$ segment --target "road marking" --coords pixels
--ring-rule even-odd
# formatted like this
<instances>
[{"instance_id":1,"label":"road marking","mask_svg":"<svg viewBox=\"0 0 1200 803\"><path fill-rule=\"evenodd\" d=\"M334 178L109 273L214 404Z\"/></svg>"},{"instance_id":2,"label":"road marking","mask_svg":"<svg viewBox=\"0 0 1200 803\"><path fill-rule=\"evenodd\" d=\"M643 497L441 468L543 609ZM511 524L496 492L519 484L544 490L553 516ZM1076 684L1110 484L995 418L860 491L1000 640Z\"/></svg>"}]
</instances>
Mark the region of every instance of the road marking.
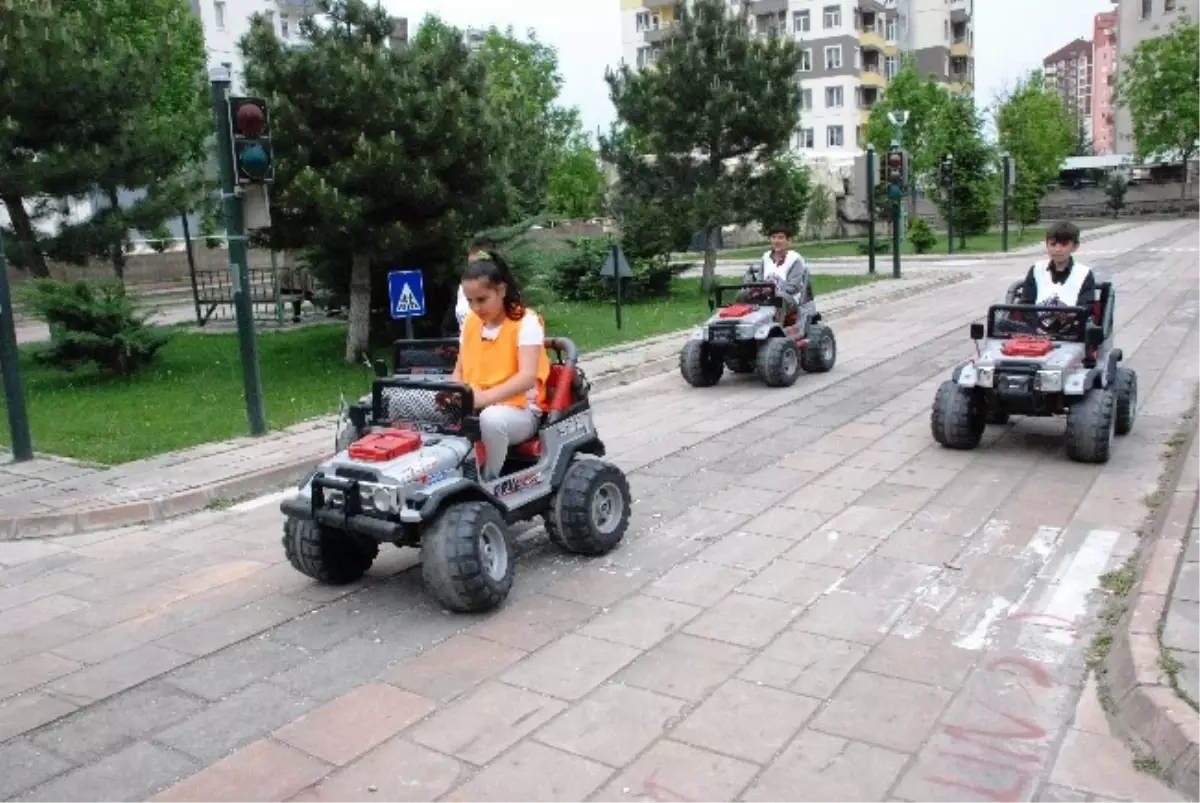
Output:
<instances>
[{"instance_id":1,"label":"road marking","mask_svg":"<svg viewBox=\"0 0 1200 803\"><path fill-rule=\"evenodd\" d=\"M275 492L262 496L250 499L227 508L229 512L242 513L253 511L273 504L277 504L296 490L290 488L285 490Z\"/></svg>"},{"instance_id":2,"label":"road marking","mask_svg":"<svg viewBox=\"0 0 1200 803\"><path fill-rule=\"evenodd\" d=\"M1119 532L1106 530L1092 530L1072 560L1058 572L1054 580L1056 589L1042 613L1073 623L1087 612L1087 599L1099 585L1099 578L1104 572L1120 537Z\"/></svg>"}]
</instances>

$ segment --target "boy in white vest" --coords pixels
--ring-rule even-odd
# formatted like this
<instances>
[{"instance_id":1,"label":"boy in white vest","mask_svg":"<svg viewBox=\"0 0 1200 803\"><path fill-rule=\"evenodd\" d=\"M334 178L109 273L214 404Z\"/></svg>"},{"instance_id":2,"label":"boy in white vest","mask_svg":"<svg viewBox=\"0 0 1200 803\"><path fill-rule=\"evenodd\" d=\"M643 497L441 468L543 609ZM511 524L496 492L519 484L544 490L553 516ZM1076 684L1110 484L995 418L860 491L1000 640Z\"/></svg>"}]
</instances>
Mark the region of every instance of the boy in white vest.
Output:
<instances>
[{"instance_id":1,"label":"boy in white vest","mask_svg":"<svg viewBox=\"0 0 1200 803\"><path fill-rule=\"evenodd\" d=\"M1080 243L1080 229L1070 222L1060 221L1049 227L1046 236L1047 259L1041 260L1030 268L1020 291L1020 301L1024 304L1044 306L1088 306L1095 298L1095 278L1090 268L1083 264L1075 262L1073 255Z\"/></svg>"},{"instance_id":2,"label":"boy in white vest","mask_svg":"<svg viewBox=\"0 0 1200 803\"><path fill-rule=\"evenodd\" d=\"M771 229L769 237L771 249L764 254L759 265L752 266L758 275L753 277L749 270L743 278L743 282L773 282L776 286L779 295L783 297L785 316L796 311L801 300L800 296L808 282L808 270L802 256L789 248L790 239L787 226L777 225ZM737 300L746 301L754 295L754 291L742 291Z\"/></svg>"}]
</instances>

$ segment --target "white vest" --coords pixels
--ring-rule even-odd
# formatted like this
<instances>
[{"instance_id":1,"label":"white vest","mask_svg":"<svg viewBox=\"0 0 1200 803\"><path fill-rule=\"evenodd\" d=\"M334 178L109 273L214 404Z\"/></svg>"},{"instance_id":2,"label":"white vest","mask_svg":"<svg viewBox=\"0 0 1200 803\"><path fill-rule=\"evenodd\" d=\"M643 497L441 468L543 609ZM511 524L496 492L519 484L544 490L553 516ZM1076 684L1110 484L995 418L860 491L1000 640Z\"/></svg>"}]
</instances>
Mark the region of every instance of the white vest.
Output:
<instances>
[{"instance_id":1,"label":"white vest","mask_svg":"<svg viewBox=\"0 0 1200 803\"><path fill-rule=\"evenodd\" d=\"M785 280L790 269L796 262L803 260L797 252L789 250L782 265L776 265L772 251L768 250L762 258L762 269L763 281L770 281L776 278L781 282Z\"/></svg>"},{"instance_id":2,"label":"white vest","mask_svg":"<svg viewBox=\"0 0 1200 803\"><path fill-rule=\"evenodd\" d=\"M1037 262L1033 269L1037 292L1035 305L1042 306L1052 305L1057 298L1057 303L1067 306L1087 305L1092 299L1079 299L1079 294L1084 281L1091 272L1088 267L1078 262L1073 263L1069 276L1063 283L1059 284L1052 281L1051 261L1047 259Z\"/></svg>"}]
</instances>

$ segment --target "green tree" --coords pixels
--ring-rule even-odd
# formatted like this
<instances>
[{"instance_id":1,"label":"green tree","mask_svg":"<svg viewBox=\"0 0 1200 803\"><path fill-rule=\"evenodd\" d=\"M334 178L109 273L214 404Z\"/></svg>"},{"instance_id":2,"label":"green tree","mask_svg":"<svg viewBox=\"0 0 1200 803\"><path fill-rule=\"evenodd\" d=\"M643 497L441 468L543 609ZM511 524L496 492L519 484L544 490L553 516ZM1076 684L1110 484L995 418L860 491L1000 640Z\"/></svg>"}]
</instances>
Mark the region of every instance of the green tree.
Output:
<instances>
[{"instance_id":1,"label":"green tree","mask_svg":"<svg viewBox=\"0 0 1200 803\"><path fill-rule=\"evenodd\" d=\"M565 161L574 159L575 168L581 165L577 146L580 122L577 110L555 106L563 81L558 66L557 52L553 47L538 40L533 30L528 30L526 40L518 39L511 27L502 32L493 27L487 33L475 55L485 66L487 94L492 111L501 131L498 155L504 160L507 177L514 193L514 212L520 216L536 215L546 210L550 202L549 185Z\"/></svg>"},{"instance_id":2,"label":"green tree","mask_svg":"<svg viewBox=\"0 0 1200 803\"><path fill-rule=\"evenodd\" d=\"M498 129L489 110L483 61L471 58L459 31L428 15L408 47L394 50L386 46L393 26L385 9L357 0L318 0L317 11L331 22L320 26L310 17L298 24L309 46L295 49L281 43L263 17L256 16L240 46L246 58L246 87L269 100L273 116L276 182L272 189L270 243L275 248L309 248L312 262L327 266L333 291L349 294L349 320L345 359L356 363L369 344L372 293L383 292L389 262L418 265L447 293L467 234L507 220L509 192L504 180L502 160L493 158L499 146Z\"/></svg>"},{"instance_id":3,"label":"green tree","mask_svg":"<svg viewBox=\"0 0 1200 803\"><path fill-rule=\"evenodd\" d=\"M759 223L761 233L765 236L774 225L787 225L794 236L801 234L805 211L809 203L813 190L810 170L793 153L782 153L764 165L756 181L742 185L739 189L747 194L737 206L745 210L745 214Z\"/></svg>"},{"instance_id":4,"label":"green tree","mask_svg":"<svg viewBox=\"0 0 1200 803\"><path fill-rule=\"evenodd\" d=\"M747 4L733 15L726 0L698 0L693 4L677 3L676 20L653 69L636 71L627 64L605 73L621 130L619 136L602 139L601 149L606 161L616 165L623 195L640 194L644 201L660 205L668 217L665 229L703 231L707 237L702 284L711 286L715 270L717 234L724 223L748 223L753 214L743 203L770 184L770 170L761 170L783 152L799 122L801 94L796 78L801 58L800 44L791 38L751 36Z\"/></svg>"},{"instance_id":5,"label":"green tree","mask_svg":"<svg viewBox=\"0 0 1200 803\"><path fill-rule=\"evenodd\" d=\"M934 79L920 75L914 56L905 56L882 97L872 106L865 132L866 141L874 146L881 159L887 153L895 136L895 129L888 116L891 111L908 111L908 118L901 130L900 145L911 156L911 177L913 181L932 171L944 154L931 148L927 132L938 110L948 98L947 93ZM910 214L915 215L916 195L909 190Z\"/></svg>"},{"instance_id":6,"label":"green tree","mask_svg":"<svg viewBox=\"0 0 1200 803\"><path fill-rule=\"evenodd\" d=\"M830 218L834 213L834 200L832 194L828 188L821 184L817 184L814 188L807 210L805 218L805 226L808 236L817 239L821 239L824 229Z\"/></svg>"},{"instance_id":7,"label":"green tree","mask_svg":"<svg viewBox=\"0 0 1200 803\"><path fill-rule=\"evenodd\" d=\"M1114 218L1118 217L1121 211L1126 205L1125 198L1128 186L1128 182L1124 174L1118 170L1114 170L1107 178L1104 183L1104 188L1106 196L1106 206L1112 213Z\"/></svg>"},{"instance_id":8,"label":"green tree","mask_svg":"<svg viewBox=\"0 0 1200 803\"><path fill-rule=\"evenodd\" d=\"M1035 71L1017 82L1015 87L1001 102L995 115L1000 148L1010 154L1016 165L1017 182L1013 190L1012 208L1015 218L1022 227L1038 222L1040 218L1040 203L1047 190L1057 179L1063 162L1077 145L1076 119L1067 112L1058 95L1047 86L1041 71Z\"/></svg>"},{"instance_id":9,"label":"green tree","mask_svg":"<svg viewBox=\"0 0 1200 803\"><path fill-rule=\"evenodd\" d=\"M986 233L994 220L997 195L996 162L994 150L985 141L982 134L982 121L971 97L950 96L939 108L929 124L926 134L931 152L953 156L954 187L950 194L939 186L931 186L931 197L945 220L952 220L961 247L965 248L967 236ZM953 200L953 216L949 207Z\"/></svg>"},{"instance_id":10,"label":"green tree","mask_svg":"<svg viewBox=\"0 0 1200 803\"><path fill-rule=\"evenodd\" d=\"M602 215L607 187L607 178L599 163L599 155L586 138L578 137L564 152L551 172L547 187L548 209L553 214L571 218L590 218Z\"/></svg>"},{"instance_id":11,"label":"green tree","mask_svg":"<svg viewBox=\"0 0 1200 803\"><path fill-rule=\"evenodd\" d=\"M1117 102L1128 109L1131 116L1137 156L1142 160L1152 156L1168 156L1181 160L1185 167L1200 147L1200 26L1185 17L1175 21L1169 34L1144 40L1125 59L1118 73ZM1186 196L1187 185L1184 181L1182 190Z\"/></svg>"}]
</instances>

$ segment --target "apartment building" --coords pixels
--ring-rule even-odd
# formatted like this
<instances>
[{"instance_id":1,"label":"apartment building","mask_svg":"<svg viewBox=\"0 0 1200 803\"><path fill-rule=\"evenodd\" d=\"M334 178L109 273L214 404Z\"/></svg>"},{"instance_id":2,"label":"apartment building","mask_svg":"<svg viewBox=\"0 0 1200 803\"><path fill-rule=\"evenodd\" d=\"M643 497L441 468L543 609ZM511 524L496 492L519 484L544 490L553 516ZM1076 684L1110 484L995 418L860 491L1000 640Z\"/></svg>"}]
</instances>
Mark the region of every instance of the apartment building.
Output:
<instances>
[{"instance_id":1,"label":"apartment building","mask_svg":"<svg viewBox=\"0 0 1200 803\"><path fill-rule=\"evenodd\" d=\"M951 91L970 92L973 85L973 0L748 0L747 5L754 35L795 37L803 46L799 79L803 93L801 123L793 138L793 149L810 159L821 159L834 166L849 165L865 145L863 132L872 107L883 95L905 52L914 55L921 73L939 78ZM620 0L624 62L640 69L655 64L674 23L675 0ZM730 0L731 12L741 11L739 0Z\"/></svg>"},{"instance_id":2,"label":"apartment building","mask_svg":"<svg viewBox=\"0 0 1200 803\"><path fill-rule=\"evenodd\" d=\"M1117 53L1120 60L1131 54L1142 41L1166 34L1174 21L1182 15L1188 16L1193 22L1200 18L1200 0L1113 0L1118 4L1117 39ZM1118 107L1115 111L1115 152L1119 154L1130 154L1136 150L1132 135L1132 121L1127 108Z\"/></svg>"},{"instance_id":3,"label":"apartment building","mask_svg":"<svg viewBox=\"0 0 1200 803\"><path fill-rule=\"evenodd\" d=\"M1058 95L1067 111L1074 118L1076 131L1089 138L1092 130L1093 58L1093 45L1091 41L1078 38L1045 58L1043 62L1043 69L1047 83Z\"/></svg>"},{"instance_id":4,"label":"apartment building","mask_svg":"<svg viewBox=\"0 0 1200 803\"><path fill-rule=\"evenodd\" d=\"M1116 133L1115 128L1115 101L1116 73L1118 64L1117 31L1119 15L1114 11L1100 13L1095 16L1093 25L1091 134L1093 155L1101 156L1115 154Z\"/></svg>"}]
</instances>

